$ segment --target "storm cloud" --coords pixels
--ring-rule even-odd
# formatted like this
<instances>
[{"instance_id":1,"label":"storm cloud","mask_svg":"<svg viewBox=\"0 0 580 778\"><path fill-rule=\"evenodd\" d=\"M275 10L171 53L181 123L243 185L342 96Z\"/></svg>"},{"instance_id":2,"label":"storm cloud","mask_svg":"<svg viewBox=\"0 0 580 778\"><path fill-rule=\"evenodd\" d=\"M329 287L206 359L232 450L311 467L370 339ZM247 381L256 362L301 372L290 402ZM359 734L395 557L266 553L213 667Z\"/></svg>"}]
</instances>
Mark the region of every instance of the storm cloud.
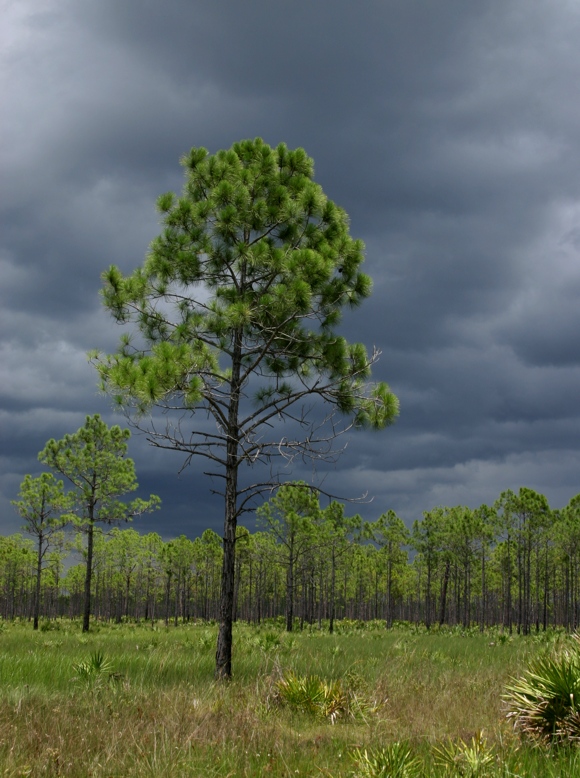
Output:
<instances>
[{"instance_id":1,"label":"storm cloud","mask_svg":"<svg viewBox=\"0 0 580 778\"><path fill-rule=\"evenodd\" d=\"M19 521L11 505L24 474L41 472L36 456L48 438L77 430L88 413L101 412L108 422L125 423L97 391L96 374L85 357L88 349L114 350L119 332L99 303L100 275L112 262L128 272L140 264L158 227L154 204L157 194L182 187L179 157L194 145L214 152L248 136L305 148L315 161L317 182L351 216L351 233L367 243L365 270L374 278L373 297L343 319L343 333L383 352L374 377L388 381L401 400L401 419L385 433L353 433L338 464L316 474L300 469L288 476L318 478L342 496L375 498L352 507L370 519L392 507L408 524L435 505L491 503L503 489L527 486L543 492L556 508L580 491L580 103L576 97L580 74L580 7L565 0L391 1L310 0L229 2L188 0L75 3L70 0L8 0L4 5L1 78L3 117L0 271L0 532L16 531ZM143 495L155 491L163 499L163 509L140 524L168 536L222 527L222 505L196 462L180 474L180 456L153 450L142 436L130 440Z\"/></svg>"}]
</instances>

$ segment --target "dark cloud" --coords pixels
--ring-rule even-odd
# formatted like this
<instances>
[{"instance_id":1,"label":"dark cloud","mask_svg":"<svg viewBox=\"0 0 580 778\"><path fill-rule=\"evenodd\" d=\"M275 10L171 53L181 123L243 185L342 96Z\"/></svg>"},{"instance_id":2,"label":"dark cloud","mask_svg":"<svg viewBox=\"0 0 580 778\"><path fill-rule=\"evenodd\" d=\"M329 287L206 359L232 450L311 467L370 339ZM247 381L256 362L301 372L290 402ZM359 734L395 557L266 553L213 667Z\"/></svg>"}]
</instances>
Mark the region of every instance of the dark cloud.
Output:
<instances>
[{"instance_id":1,"label":"dark cloud","mask_svg":"<svg viewBox=\"0 0 580 778\"><path fill-rule=\"evenodd\" d=\"M2 59L5 130L0 255L0 531L18 527L10 503L25 472L38 472L36 455L47 439L78 429L87 413L102 412L110 423L124 421L97 392L95 372L84 357L88 349L113 350L120 331L99 307L100 273L113 262L127 272L141 263L158 225L153 203L160 192L182 188L178 158L194 144L215 151L247 136L304 147L315 160L317 177L327 193L350 213L352 233L367 242L367 270L374 279L374 295L357 311L346 313L342 327L348 338L383 350L374 375L389 382L401 398L401 419L387 433L353 435L338 465L321 470L297 469L291 476L322 479L342 495L376 494L375 502L359 506L368 518L392 506L409 522L437 503L493 501L502 489L526 485L544 492L559 506L579 491L580 349L578 344L580 279L580 110L578 102L580 10L563 0L485 0L476 4L453 0L432 3L331 0L277 4L266 0L158 3L143 1L84 3L23 0L7 4ZM181 456L153 450L137 435L130 441L144 493L160 493L165 508L141 522L165 535L221 528L222 507L196 462L178 477Z\"/></svg>"}]
</instances>

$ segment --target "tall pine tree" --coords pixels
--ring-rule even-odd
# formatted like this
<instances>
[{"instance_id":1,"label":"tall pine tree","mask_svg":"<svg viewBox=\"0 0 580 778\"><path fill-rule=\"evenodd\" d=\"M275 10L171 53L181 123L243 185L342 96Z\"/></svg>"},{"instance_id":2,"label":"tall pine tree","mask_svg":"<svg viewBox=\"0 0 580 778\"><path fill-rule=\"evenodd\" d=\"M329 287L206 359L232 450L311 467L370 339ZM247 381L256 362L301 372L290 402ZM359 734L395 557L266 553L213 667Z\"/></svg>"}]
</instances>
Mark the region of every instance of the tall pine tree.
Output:
<instances>
[{"instance_id":1,"label":"tall pine tree","mask_svg":"<svg viewBox=\"0 0 580 778\"><path fill-rule=\"evenodd\" d=\"M236 525L252 498L280 481L273 458L334 458L336 436L353 426L383 428L394 420L398 412L398 401L385 383L367 384L378 352L368 355L362 344L351 344L335 332L343 309L358 305L370 292L371 280L359 270L363 259L363 242L350 238L347 213L328 199L313 178L313 162L302 149L290 150L283 144L274 149L258 139L244 141L214 155L195 147L182 160L187 179L181 198L167 192L157 200L165 228L152 244L144 265L127 277L115 266L104 273L104 303L118 322L132 325L140 337L124 336L117 354L95 358L104 389L114 396L133 422L147 430L151 444L184 453L187 459L199 455L209 462L208 474L223 483L224 513L222 592L216 668L217 677L231 676ZM240 464L264 464L267 477L256 482L241 481ZM175 412L178 421L159 425L143 416L155 406Z\"/></svg>"}]
</instances>

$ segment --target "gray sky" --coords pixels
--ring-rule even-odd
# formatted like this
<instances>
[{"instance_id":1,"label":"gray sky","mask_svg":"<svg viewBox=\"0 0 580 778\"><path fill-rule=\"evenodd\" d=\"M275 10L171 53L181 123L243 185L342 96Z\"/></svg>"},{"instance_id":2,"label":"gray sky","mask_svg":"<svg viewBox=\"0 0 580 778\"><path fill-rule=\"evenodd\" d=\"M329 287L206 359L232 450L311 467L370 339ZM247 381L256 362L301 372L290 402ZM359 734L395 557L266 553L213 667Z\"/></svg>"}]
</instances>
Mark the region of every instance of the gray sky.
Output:
<instances>
[{"instance_id":1,"label":"gray sky","mask_svg":"<svg viewBox=\"0 0 580 778\"><path fill-rule=\"evenodd\" d=\"M325 485L353 498L368 490L374 502L352 507L370 520L392 507L408 524L436 505L491 503L503 489L526 486L545 493L553 507L561 507L580 490L580 49L580 5L570 0L360 0L245 0L169 0L163 3L150 0L1 0L0 72L2 101L0 277L0 533L16 532L20 523L11 505L24 474L41 472L36 457L48 438L76 431L86 415L100 411L109 423L124 423L97 392L95 371L85 360L88 349L114 350L119 332L99 303L100 273L113 262L128 272L141 263L158 226L154 205L157 194L183 186L179 157L192 146L206 146L212 153L248 136L305 148L315 161L317 182L351 215L351 233L367 243L366 270L374 280L374 295L344 322L347 336L383 350L374 377L388 381L401 400L400 421L386 432L352 434L340 463L326 475ZM209 526L220 532L223 512L196 462L178 477L179 455L153 450L135 436L130 445L143 493L157 492L165 503L161 511L135 525L143 531L195 535Z\"/></svg>"}]
</instances>

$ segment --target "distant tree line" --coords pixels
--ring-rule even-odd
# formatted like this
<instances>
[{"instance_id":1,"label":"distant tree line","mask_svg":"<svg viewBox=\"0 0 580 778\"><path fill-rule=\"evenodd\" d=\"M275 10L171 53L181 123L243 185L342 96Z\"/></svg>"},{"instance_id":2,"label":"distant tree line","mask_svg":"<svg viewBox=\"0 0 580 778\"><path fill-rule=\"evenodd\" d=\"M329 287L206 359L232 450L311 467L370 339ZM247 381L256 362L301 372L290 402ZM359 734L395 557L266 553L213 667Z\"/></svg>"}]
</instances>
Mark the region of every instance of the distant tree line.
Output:
<instances>
[{"instance_id":1,"label":"distant tree line","mask_svg":"<svg viewBox=\"0 0 580 778\"><path fill-rule=\"evenodd\" d=\"M235 618L254 622L273 617L284 617L287 630L316 625L333 631L337 619L384 620L387 627L399 620L430 625L498 626L525 634L556 625L576 630L580 622L580 494L562 510L551 509L545 497L530 489L503 492L494 504L473 509L463 506L433 508L409 529L392 510L369 522L344 515L344 505L334 501L322 508L317 493L304 483L285 484L257 512L258 532L238 526L235 578ZM161 620L168 624L195 619L219 619L222 554L222 539L210 529L194 540L182 536L165 542L156 532L142 535L135 530L94 526L92 540L91 613L100 620ZM63 526L53 528L49 544L43 552L40 577L37 535L32 539L17 534L0 538L0 614L4 619L78 617L86 613L87 532L68 533Z\"/></svg>"}]
</instances>

